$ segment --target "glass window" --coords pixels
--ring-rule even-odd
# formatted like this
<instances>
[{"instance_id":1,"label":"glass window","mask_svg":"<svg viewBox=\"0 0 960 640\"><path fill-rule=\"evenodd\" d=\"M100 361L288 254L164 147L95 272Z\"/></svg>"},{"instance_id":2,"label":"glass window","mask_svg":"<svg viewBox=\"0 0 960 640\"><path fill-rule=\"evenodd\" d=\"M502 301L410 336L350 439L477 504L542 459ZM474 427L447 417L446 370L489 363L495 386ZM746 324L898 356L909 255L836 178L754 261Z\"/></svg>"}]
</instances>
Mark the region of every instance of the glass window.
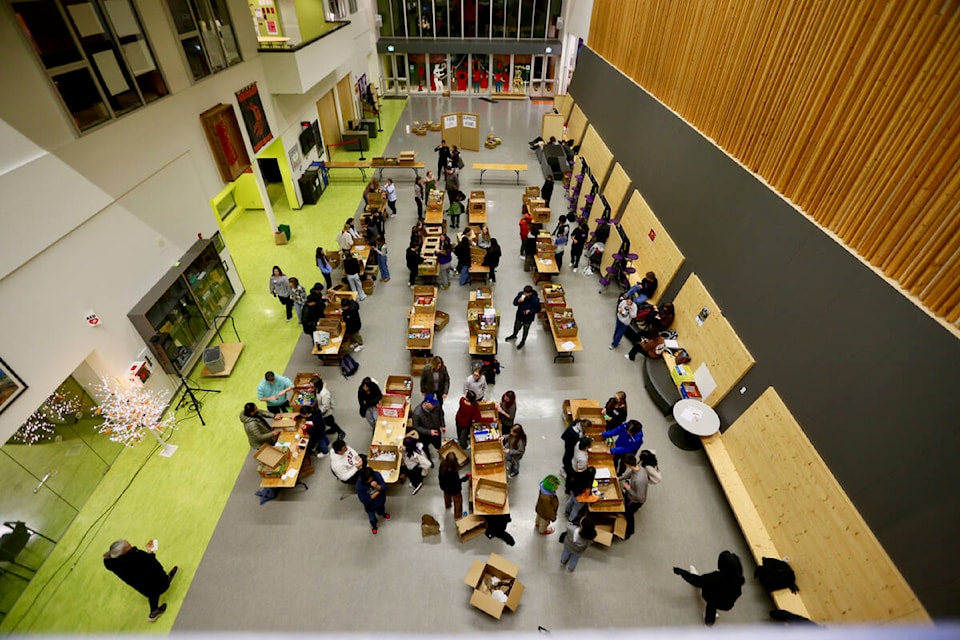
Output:
<instances>
[{"instance_id":1,"label":"glass window","mask_svg":"<svg viewBox=\"0 0 960 640\"><path fill-rule=\"evenodd\" d=\"M469 54L451 54L451 91L464 92L468 91L469 79Z\"/></svg>"},{"instance_id":2,"label":"glass window","mask_svg":"<svg viewBox=\"0 0 960 640\"><path fill-rule=\"evenodd\" d=\"M448 0L434 0L435 23L435 32L437 37L449 37Z\"/></svg>"},{"instance_id":3,"label":"glass window","mask_svg":"<svg viewBox=\"0 0 960 640\"><path fill-rule=\"evenodd\" d=\"M476 27L478 3L477 0L463 0L462 4L463 8L464 36L468 38L476 37Z\"/></svg>"},{"instance_id":4,"label":"glass window","mask_svg":"<svg viewBox=\"0 0 960 640\"><path fill-rule=\"evenodd\" d=\"M390 0L390 12L393 24L393 37L406 37L406 23L404 9L404 4L403 0Z\"/></svg>"},{"instance_id":5,"label":"glass window","mask_svg":"<svg viewBox=\"0 0 960 640\"><path fill-rule=\"evenodd\" d=\"M533 18L535 11L536 4L544 0L529 0L520 3L521 8L520 27L520 38L531 38L533 30Z\"/></svg>"},{"instance_id":6,"label":"glass window","mask_svg":"<svg viewBox=\"0 0 960 640\"><path fill-rule=\"evenodd\" d=\"M463 0L449 0L449 37L460 38L462 33L462 22Z\"/></svg>"},{"instance_id":7,"label":"glass window","mask_svg":"<svg viewBox=\"0 0 960 640\"><path fill-rule=\"evenodd\" d=\"M490 0L481 0L478 2L477 21L477 37L482 38L490 38L490 20L491 4Z\"/></svg>"},{"instance_id":8,"label":"glass window","mask_svg":"<svg viewBox=\"0 0 960 640\"><path fill-rule=\"evenodd\" d=\"M407 10L406 16L407 22L408 37L418 37L420 34L419 7L419 2L415 0L406 2Z\"/></svg>"},{"instance_id":9,"label":"glass window","mask_svg":"<svg viewBox=\"0 0 960 640\"><path fill-rule=\"evenodd\" d=\"M70 111L78 130L84 131L166 95L168 90L159 70L135 9L129 0L22 0L11 4L66 108Z\"/></svg>"},{"instance_id":10,"label":"glass window","mask_svg":"<svg viewBox=\"0 0 960 640\"><path fill-rule=\"evenodd\" d=\"M559 37L559 30L557 27L557 22L562 13L563 4L563 0L549 0L548 17L547 37L552 39Z\"/></svg>"},{"instance_id":11,"label":"glass window","mask_svg":"<svg viewBox=\"0 0 960 640\"><path fill-rule=\"evenodd\" d=\"M493 38L503 38L505 34L506 4L505 0L492 0L492 16L491 20L492 34L491 34Z\"/></svg>"},{"instance_id":12,"label":"glass window","mask_svg":"<svg viewBox=\"0 0 960 640\"><path fill-rule=\"evenodd\" d=\"M505 90L510 91L510 54L493 54L492 73L493 90L498 93Z\"/></svg>"},{"instance_id":13,"label":"glass window","mask_svg":"<svg viewBox=\"0 0 960 640\"><path fill-rule=\"evenodd\" d=\"M514 55L514 75L512 81L512 91L518 93L526 93L527 85L530 79L531 63L531 56L527 54L519 55Z\"/></svg>"},{"instance_id":14,"label":"glass window","mask_svg":"<svg viewBox=\"0 0 960 640\"><path fill-rule=\"evenodd\" d=\"M545 38L547 17L547 0L533 0L533 27L532 38Z\"/></svg>"},{"instance_id":15,"label":"glass window","mask_svg":"<svg viewBox=\"0 0 960 640\"><path fill-rule=\"evenodd\" d=\"M380 34L381 37L391 37L393 34L393 27L389 0L377 0L377 12L381 19Z\"/></svg>"},{"instance_id":16,"label":"glass window","mask_svg":"<svg viewBox=\"0 0 960 640\"><path fill-rule=\"evenodd\" d=\"M183 51L194 80L198 80L211 74L215 73L241 61L231 21L224 0L167 0L167 5L172 16Z\"/></svg>"},{"instance_id":17,"label":"glass window","mask_svg":"<svg viewBox=\"0 0 960 640\"><path fill-rule=\"evenodd\" d=\"M432 91L436 93L441 93L448 90L448 72L446 54L430 54Z\"/></svg>"},{"instance_id":18,"label":"glass window","mask_svg":"<svg viewBox=\"0 0 960 640\"><path fill-rule=\"evenodd\" d=\"M506 13L505 30L505 37L514 39L518 37L518 23L520 15L519 0L506 0L507 9Z\"/></svg>"}]
</instances>

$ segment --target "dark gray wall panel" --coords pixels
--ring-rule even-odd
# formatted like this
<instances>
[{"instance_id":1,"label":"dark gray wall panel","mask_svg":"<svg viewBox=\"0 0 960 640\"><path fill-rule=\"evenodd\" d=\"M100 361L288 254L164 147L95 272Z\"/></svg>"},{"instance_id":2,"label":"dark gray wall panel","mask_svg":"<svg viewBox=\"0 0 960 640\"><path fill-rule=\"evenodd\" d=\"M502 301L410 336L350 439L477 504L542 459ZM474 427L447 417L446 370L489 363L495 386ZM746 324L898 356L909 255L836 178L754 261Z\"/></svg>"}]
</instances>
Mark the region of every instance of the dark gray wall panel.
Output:
<instances>
[{"instance_id":1,"label":"dark gray wall panel","mask_svg":"<svg viewBox=\"0 0 960 640\"><path fill-rule=\"evenodd\" d=\"M594 53L584 47L569 91L685 255L687 261L665 294L670 300L690 271L698 274L758 363L743 379L747 393L732 392L717 408L726 426L735 420L767 386L774 386L931 614L940 617L960 615L960 448L960 341L730 157Z\"/></svg>"}]
</instances>

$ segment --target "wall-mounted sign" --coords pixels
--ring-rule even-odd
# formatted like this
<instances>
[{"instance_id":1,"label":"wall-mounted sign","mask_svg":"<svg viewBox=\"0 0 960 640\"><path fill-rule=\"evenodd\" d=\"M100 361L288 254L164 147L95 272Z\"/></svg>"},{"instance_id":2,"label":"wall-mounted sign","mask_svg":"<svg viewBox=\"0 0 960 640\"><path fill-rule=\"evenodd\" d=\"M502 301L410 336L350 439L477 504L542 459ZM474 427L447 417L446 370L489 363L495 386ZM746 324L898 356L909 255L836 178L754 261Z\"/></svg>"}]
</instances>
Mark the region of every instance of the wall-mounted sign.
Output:
<instances>
[{"instance_id":1,"label":"wall-mounted sign","mask_svg":"<svg viewBox=\"0 0 960 640\"><path fill-rule=\"evenodd\" d=\"M648 233L648 236L651 241L654 241L656 237L656 232L652 227Z\"/></svg>"},{"instance_id":2,"label":"wall-mounted sign","mask_svg":"<svg viewBox=\"0 0 960 640\"><path fill-rule=\"evenodd\" d=\"M243 117L253 150L257 152L267 144L272 138L272 134L270 130L256 84L256 82L235 93Z\"/></svg>"},{"instance_id":3,"label":"wall-mounted sign","mask_svg":"<svg viewBox=\"0 0 960 640\"><path fill-rule=\"evenodd\" d=\"M222 179L226 183L232 182L250 168L250 160L243 142L242 136L234 110L230 105L219 104L200 114L200 120Z\"/></svg>"},{"instance_id":4,"label":"wall-mounted sign","mask_svg":"<svg viewBox=\"0 0 960 640\"><path fill-rule=\"evenodd\" d=\"M462 117L462 126L466 128L477 129L477 118L475 115L463 114Z\"/></svg>"}]
</instances>

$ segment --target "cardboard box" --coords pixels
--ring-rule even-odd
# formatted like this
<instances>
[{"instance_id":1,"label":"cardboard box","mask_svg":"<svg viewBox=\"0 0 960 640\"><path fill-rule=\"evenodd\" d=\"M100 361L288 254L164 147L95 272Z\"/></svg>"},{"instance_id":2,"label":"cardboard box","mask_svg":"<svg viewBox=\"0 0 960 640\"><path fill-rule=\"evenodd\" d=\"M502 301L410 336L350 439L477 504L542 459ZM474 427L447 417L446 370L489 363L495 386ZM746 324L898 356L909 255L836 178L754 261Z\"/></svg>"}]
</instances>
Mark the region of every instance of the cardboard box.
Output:
<instances>
[{"instance_id":1,"label":"cardboard box","mask_svg":"<svg viewBox=\"0 0 960 640\"><path fill-rule=\"evenodd\" d=\"M421 534L423 538L433 535L439 535L440 531L440 526L436 519L432 515L424 514L421 518Z\"/></svg>"},{"instance_id":2,"label":"cardboard box","mask_svg":"<svg viewBox=\"0 0 960 640\"><path fill-rule=\"evenodd\" d=\"M475 502L481 505L495 509L503 509L507 502L508 488L506 483L481 477L477 481L474 497Z\"/></svg>"},{"instance_id":3,"label":"cardboard box","mask_svg":"<svg viewBox=\"0 0 960 640\"><path fill-rule=\"evenodd\" d=\"M593 541L607 547L611 546L614 536L624 539L626 534L626 517L622 514L590 514L596 525L597 537Z\"/></svg>"},{"instance_id":4,"label":"cardboard box","mask_svg":"<svg viewBox=\"0 0 960 640\"><path fill-rule=\"evenodd\" d=\"M494 440L483 442L476 442L473 446L473 461L478 473L485 472L495 472L502 469L504 465L505 455L503 447L499 440Z\"/></svg>"},{"instance_id":5,"label":"cardboard box","mask_svg":"<svg viewBox=\"0 0 960 640\"><path fill-rule=\"evenodd\" d=\"M274 477L282 475L285 472L289 458L289 451L269 444L264 444L254 453L254 457L258 462L258 473L263 477Z\"/></svg>"},{"instance_id":6,"label":"cardboard box","mask_svg":"<svg viewBox=\"0 0 960 640\"><path fill-rule=\"evenodd\" d=\"M600 407L580 407L574 417L575 420L586 420L590 422L592 426L597 426L605 429L606 421L604 417L604 410Z\"/></svg>"},{"instance_id":7,"label":"cardboard box","mask_svg":"<svg viewBox=\"0 0 960 640\"><path fill-rule=\"evenodd\" d=\"M551 210L546 207L537 207L532 210L533 221L544 224L550 221L551 214Z\"/></svg>"},{"instance_id":8,"label":"cardboard box","mask_svg":"<svg viewBox=\"0 0 960 640\"><path fill-rule=\"evenodd\" d=\"M478 405L480 417L479 422L488 423L497 423L499 420L499 416L494 402L480 402Z\"/></svg>"},{"instance_id":9,"label":"cardboard box","mask_svg":"<svg viewBox=\"0 0 960 640\"><path fill-rule=\"evenodd\" d=\"M462 543L475 537L486 531L486 519L477 515L469 515L456 520L458 538Z\"/></svg>"},{"instance_id":10,"label":"cardboard box","mask_svg":"<svg viewBox=\"0 0 960 640\"><path fill-rule=\"evenodd\" d=\"M285 232L276 231L275 234L275 245L285 245L288 241Z\"/></svg>"},{"instance_id":11,"label":"cardboard box","mask_svg":"<svg viewBox=\"0 0 960 640\"><path fill-rule=\"evenodd\" d=\"M497 554L491 553L486 562L478 560L474 561L464 580L467 585L474 589L470 599L470 604L474 606L497 619L501 618L504 608L508 608L512 611L516 611L522 596L525 587L517 578L519 571L519 566ZM495 598L491 594L493 590L500 591L506 595L505 601Z\"/></svg>"},{"instance_id":12,"label":"cardboard box","mask_svg":"<svg viewBox=\"0 0 960 640\"><path fill-rule=\"evenodd\" d=\"M442 330L449 323L450 317L448 313L441 311L435 311L435 330L438 331Z\"/></svg>"},{"instance_id":13,"label":"cardboard box","mask_svg":"<svg viewBox=\"0 0 960 640\"><path fill-rule=\"evenodd\" d=\"M407 402L407 398L402 395L392 395L388 394L383 396L378 403L378 415L382 417L393 418L399 418L404 416Z\"/></svg>"},{"instance_id":14,"label":"cardboard box","mask_svg":"<svg viewBox=\"0 0 960 640\"><path fill-rule=\"evenodd\" d=\"M419 377L422 373L423 370L429 362L431 358L421 357L413 357L411 360L411 375L414 377Z\"/></svg>"},{"instance_id":15,"label":"cardboard box","mask_svg":"<svg viewBox=\"0 0 960 640\"><path fill-rule=\"evenodd\" d=\"M409 398L412 393L412 376L391 375L387 378L383 393L388 394L401 395Z\"/></svg>"},{"instance_id":16,"label":"cardboard box","mask_svg":"<svg viewBox=\"0 0 960 640\"><path fill-rule=\"evenodd\" d=\"M443 443L439 450L438 454L441 461L445 458L448 453L453 453L457 460L459 467L463 467L469 460L469 455L463 449L456 440L450 439Z\"/></svg>"},{"instance_id":17,"label":"cardboard box","mask_svg":"<svg viewBox=\"0 0 960 640\"><path fill-rule=\"evenodd\" d=\"M540 186L527 186L525 188L524 195L531 197L539 197L540 193Z\"/></svg>"},{"instance_id":18,"label":"cardboard box","mask_svg":"<svg viewBox=\"0 0 960 640\"><path fill-rule=\"evenodd\" d=\"M331 339L340 336L341 332L341 326L342 320L339 318L322 318L317 321L316 330L329 332Z\"/></svg>"},{"instance_id":19,"label":"cardboard box","mask_svg":"<svg viewBox=\"0 0 960 640\"><path fill-rule=\"evenodd\" d=\"M381 474L385 482L390 483L394 482L398 479L402 456L401 455L399 449L396 445L380 444L371 444L368 457L368 466Z\"/></svg>"}]
</instances>

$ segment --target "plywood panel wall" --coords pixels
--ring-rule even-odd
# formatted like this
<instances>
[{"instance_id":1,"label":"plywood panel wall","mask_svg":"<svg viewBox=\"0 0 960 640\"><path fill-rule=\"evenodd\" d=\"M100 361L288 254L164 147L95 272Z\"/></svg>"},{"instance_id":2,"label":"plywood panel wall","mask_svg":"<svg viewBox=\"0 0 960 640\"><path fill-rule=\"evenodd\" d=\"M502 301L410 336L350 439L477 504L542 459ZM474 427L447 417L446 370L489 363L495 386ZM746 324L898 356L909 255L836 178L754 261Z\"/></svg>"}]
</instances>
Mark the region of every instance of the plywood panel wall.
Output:
<instances>
[{"instance_id":1,"label":"plywood panel wall","mask_svg":"<svg viewBox=\"0 0 960 640\"><path fill-rule=\"evenodd\" d=\"M659 285L650 302L658 303L664 291L668 288L684 261L684 256L647 203L638 191L634 191L632 196L620 218L620 225L630 239L631 252L637 254L638 258L632 264L637 271L629 277L632 283L638 282L646 272L653 271L657 277Z\"/></svg>"},{"instance_id":2,"label":"plywood panel wall","mask_svg":"<svg viewBox=\"0 0 960 640\"><path fill-rule=\"evenodd\" d=\"M611 217L615 219L619 217L624 202L631 184L631 180L619 163L615 163L602 192L611 208Z\"/></svg>"},{"instance_id":3,"label":"plywood panel wall","mask_svg":"<svg viewBox=\"0 0 960 640\"><path fill-rule=\"evenodd\" d=\"M592 173L597 180L602 191L611 167L613 163L613 155L594 127L588 126L582 142L580 152L584 157Z\"/></svg>"},{"instance_id":4,"label":"plywood panel wall","mask_svg":"<svg viewBox=\"0 0 960 640\"><path fill-rule=\"evenodd\" d=\"M833 623L930 622L925 610L776 391L770 386L722 436L722 440L778 552L788 557L795 570L801 597L813 620Z\"/></svg>"},{"instance_id":5,"label":"plywood panel wall","mask_svg":"<svg viewBox=\"0 0 960 640\"><path fill-rule=\"evenodd\" d=\"M575 104L567 123L567 131L569 138L573 140L575 145L580 145L588 126L588 122L582 110Z\"/></svg>"},{"instance_id":6,"label":"plywood panel wall","mask_svg":"<svg viewBox=\"0 0 960 640\"><path fill-rule=\"evenodd\" d=\"M921 2L769 2L765 0L718 0L714 2L671 2L664 0L608 0L594 3L590 34L590 46L784 195L955 330L960 327L960 2L949 0Z\"/></svg>"},{"instance_id":7,"label":"plywood panel wall","mask_svg":"<svg viewBox=\"0 0 960 640\"><path fill-rule=\"evenodd\" d=\"M563 117L565 123L569 118L574 106L574 99L568 94L558 94L554 96L554 107Z\"/></svg>"},{"instance_id":8,"label":"plywood panel wall","mask_svg":"<svg viewBox=\"0 0 960 640\"><path fill-rule=\"evenodd\" d=\"M716 383L716 390L703 400L707 405L716 406L756 362L701 281L696 274L691 274L673 301L675 306L676 318L673 328L677 330L679 343L689 352L691 359L690 368L695 371L702 364L706 364ZM709 315L701 326L695 321L702 307L709 309Z\"/></svg>"}]
</instances>

